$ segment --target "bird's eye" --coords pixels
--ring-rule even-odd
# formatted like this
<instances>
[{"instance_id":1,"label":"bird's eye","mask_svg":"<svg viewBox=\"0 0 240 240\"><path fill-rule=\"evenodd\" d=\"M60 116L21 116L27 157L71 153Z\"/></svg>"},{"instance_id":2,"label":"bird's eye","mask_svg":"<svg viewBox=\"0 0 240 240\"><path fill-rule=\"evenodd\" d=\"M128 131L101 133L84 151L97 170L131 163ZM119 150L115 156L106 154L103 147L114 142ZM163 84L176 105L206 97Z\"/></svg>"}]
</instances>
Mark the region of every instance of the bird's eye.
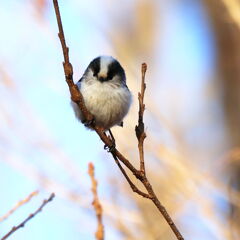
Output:
<instances>
[{"instance_id":1,"label":"bird's eye","mask_svg":"<svg viewBox=\"0 0 240 240\"><path fill-rule=\"evenodd\" d=\"M112 79L114 75L112 71L109 71L108 74L107 78L108 80L112 80Z\"/></svg>"}]
</instances>

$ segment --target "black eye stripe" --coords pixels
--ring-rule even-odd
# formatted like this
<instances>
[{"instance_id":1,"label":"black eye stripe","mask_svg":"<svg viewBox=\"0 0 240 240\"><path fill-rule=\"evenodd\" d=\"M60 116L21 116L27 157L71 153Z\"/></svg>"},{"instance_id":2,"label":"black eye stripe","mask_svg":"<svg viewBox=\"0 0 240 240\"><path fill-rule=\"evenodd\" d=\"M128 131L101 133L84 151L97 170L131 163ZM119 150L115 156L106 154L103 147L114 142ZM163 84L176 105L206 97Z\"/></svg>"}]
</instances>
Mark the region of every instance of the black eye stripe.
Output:
<instances>
[{"instance_id":1,"label":"black eye stripe","mask_svg":"<svg viewBox=\"0 0 240 240\"><path fill-rule=\"evenodd\" d=\"M107 76L107 77L110 81L114 76L114 71L113 70L109 70Z\"/></svg>"},{"instance_id":2,"label":"black eye stripe","mask_svg":"<svg viewBox=\"0 0 240 240\"><path fill-rule=\"evenodd\" d=\"M97 76L100 70L100 57L95 58L89 65L88 68L90 68L93 72L93 76Z\"/></svg>"},{"instance_id":3,"label":"black eye stripe","mask_svg":"<svg viewBox=\"0 0 240 240\"><path fill-rule=\"evenodd\" d=\"M119 75L123 77L124 78L125 78L125 74L123 69L119 63L118 61L114 61L109 65L107 77L110 81L115 75Z\"/></svg>"},{"instance_id":4,"label":"black eye stripe","mask_svg":"<svg viewBox=\"0 0 240 240\"><path fill-rule=\"evenodd\" d=\"M107 78L106 76L105 81L113 80L114 76L118 76L120 77L119 80L121 79L121 81L126 82L126 78L124 70L120 64L117 60L112 58L110 62L107 67L108 70L107 74ZM105 58L101 56L92 60L88 66L87 70L86 68L85 75L90 70L93 72L93 76L97 78L100 71L102 57L103 58ZM105 59L103 59L104 62Z\"/></svg>"}]
</instances>

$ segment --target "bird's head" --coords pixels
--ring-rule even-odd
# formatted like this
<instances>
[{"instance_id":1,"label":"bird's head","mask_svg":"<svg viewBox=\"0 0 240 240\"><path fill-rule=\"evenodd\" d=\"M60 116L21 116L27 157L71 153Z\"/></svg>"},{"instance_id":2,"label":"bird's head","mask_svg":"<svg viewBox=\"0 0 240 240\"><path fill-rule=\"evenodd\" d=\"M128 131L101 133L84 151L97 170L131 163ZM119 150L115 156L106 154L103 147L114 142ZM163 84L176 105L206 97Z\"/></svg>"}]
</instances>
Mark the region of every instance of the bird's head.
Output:
<instances>
[{"instance_id":1,"label":"bird's head","mask_svg":"<svg viewBox=\"0 0 240 240\"><path fill-rule=\"evenodd\" d=\"M109 82L116 84L125 84L126 80L125 74L124 70L120 64L117 60L110 56L99 56L91 61L87 69L87 73L92 75L93 78L98 81L102 83Z\"/></svg>"}]
</instances>

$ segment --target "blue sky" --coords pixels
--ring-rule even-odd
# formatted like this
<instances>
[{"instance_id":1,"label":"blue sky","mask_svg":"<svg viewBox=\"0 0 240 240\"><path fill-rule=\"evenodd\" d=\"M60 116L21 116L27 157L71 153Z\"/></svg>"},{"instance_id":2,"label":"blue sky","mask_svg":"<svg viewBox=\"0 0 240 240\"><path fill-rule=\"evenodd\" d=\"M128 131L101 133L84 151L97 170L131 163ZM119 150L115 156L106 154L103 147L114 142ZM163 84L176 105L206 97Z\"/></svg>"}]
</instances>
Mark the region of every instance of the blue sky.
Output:
<instances>
[{"instance_id":1,"label":"blue sky","mask_svg":"<svg viewBox=\"0 0 240 240\"><path fill-rule=\"evenodd\" d=\"M55 239L61 240L70 239L94 239L95 218L90 205L91 201L90 184L87 174L87 165L90 161L94 163L97 170L96 174L98 178L107 180L106 174L111 168L113 173L117 171L108 154L104 152L102 144L95 133L87 130L76 120L70 106L69 93L64 78L62 64L63 59L57 33L57 26L53 8L50 3L43 19L36 20L34 5L12 0L3 2L0 11L0 20L1 24L0 65L13 80L14 86L10 88L3 83L0 87L0 92L2 99L1 109L5 111L4 117L0 119L1 129L1 175L0 173L2 196L0 210L0 215L4 214L19 200L25 198L32 190L41 189L40 194L29 203L12 215L8 220L1 223L1 236L8 231L36 209L44 198L48 197L50 191L54 191L55 186L50 184L46 189L43 182L39 184L41 173L69 189L74 189L83 195L78 204L66 200L63 193L57 187L57 197L37 216L22 229L16 232L12 239L22 240ZM176 106L175 114L179 116L178 121L183 125L188 124L206 111L207 106L203 99L205 88L212 79L214 74L215 54L214 43L207 17L199 1L188 1L182 2L170 1L164 5L164 10L161 5L157 11L161 12L162 25L161 35L157 36L155 40L161 39L157 45L155 54L157 58L155 64L161 71L161 81L148 84L155 85L156 91L152 93L157 101L167 102L163 107L162 112L167 118L172 119L174 111L169 111ZM96 0L90 1L60 1L60 8L68 46L70 47L70 55L74 68L75 80L79 79L85 68L93 57L103 54L114 54L114 47L110 43L103 30L111 27L108 15L112 4L107 0L105 6ZM218 239L213 237L207 225L201 223L201 217L197 225L192 226L193 230L189 239ZM204 135L210 124L202 124L196 131L186 134L190 141L198 141L198 136ZM110 224L106 225L106 239L122 239ZM108 199L108 183L99 187L101 198ZM60 149L58 153L63 159L61 163L56 165L57 158L49 155L49 148L52 155ZM169 92L172 88L179 96L179 101L174 101ZM125 1L125 7L131 9L135 1ZM214 100L211 107L215 112L219 108ZM72 175L65 172L66 167L70 168ZM212 135L211 142L220 135ZM89 202L89 209L81 204ZM79 181L79 185L75 181Z\"/></svg>"}]
</instances>

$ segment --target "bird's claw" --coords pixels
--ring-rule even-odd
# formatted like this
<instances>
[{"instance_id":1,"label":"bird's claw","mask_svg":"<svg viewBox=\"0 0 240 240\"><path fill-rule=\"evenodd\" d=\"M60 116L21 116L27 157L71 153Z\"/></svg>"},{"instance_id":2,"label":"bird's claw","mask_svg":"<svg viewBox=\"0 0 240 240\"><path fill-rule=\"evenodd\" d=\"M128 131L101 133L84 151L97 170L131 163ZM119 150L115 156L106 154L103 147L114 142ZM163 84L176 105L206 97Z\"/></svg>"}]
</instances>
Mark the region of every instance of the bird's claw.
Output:
<instances>
[{"instance_id":1,"label":"bird's claw","mask_svg":"<svg viewBox=\"0 0 240 240\"><path fill-rule=\"evenodd\" d=\"M114 143L113 142L111 146L108 146L106 143L104 146L104 150L108 150L107 151L112 153L116 151L116 147L115 142Z\"/></svg>"},{"instance_id":2,"label":"bird's claw","mask_svg":"<svg viewBox=\"0 0 240 240\"><path fill-rule=\"evenodd\" d=\"M112 146L111 145L107 151L111 153L114 153L116 151L116 147L117 146L113 145Z\"/></svg>"},{"instance_id":3,"label":"bird's claw","mask_svg":"<svg viewBox=\"0 0 240 240\"><path fill-rule=\"evenodd\" d=\"M108 136L106 135L109 139L111 141L111 145L109 147L106 143L104 146L104 149L107 150L107 151L112 153L116 151L116 146L115 139L110 129L108 130L110 135Z\"/></svg>"},{"instance_id":4,"label":"bird's claw","mask_svg":"<svg viewBox=\"0 0 240 240\"><path fill-rule=\"evenodd\" d=\"M84 120L83 123L85 127L90 127L95 123L95 119L93 118L89 120Z\"/></svg>"}]
</instances>

